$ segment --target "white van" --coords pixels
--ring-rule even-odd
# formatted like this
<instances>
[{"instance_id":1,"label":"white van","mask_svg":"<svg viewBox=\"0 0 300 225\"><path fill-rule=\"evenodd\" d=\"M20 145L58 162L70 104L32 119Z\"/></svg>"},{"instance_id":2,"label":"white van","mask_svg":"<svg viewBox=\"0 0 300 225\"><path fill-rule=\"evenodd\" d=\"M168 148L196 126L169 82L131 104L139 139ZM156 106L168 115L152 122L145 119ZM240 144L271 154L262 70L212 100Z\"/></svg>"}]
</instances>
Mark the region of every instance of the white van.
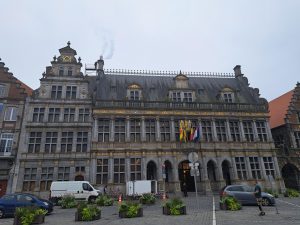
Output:
<instances>
[{"instance_id":1,"label":"white van","mask_svg":"<svg viewBox=\"0 0 300 225\"><path fill-rule=\"evenodd\" d=\"M66 195L70 195L74 196L76 200L85 200L90 202L96 199L97 197L100 193L100 191L95 189L88 181L53 181L50 188L50 196L49 200L55 204L64 196Z\"/></svg>"}]
</instances>

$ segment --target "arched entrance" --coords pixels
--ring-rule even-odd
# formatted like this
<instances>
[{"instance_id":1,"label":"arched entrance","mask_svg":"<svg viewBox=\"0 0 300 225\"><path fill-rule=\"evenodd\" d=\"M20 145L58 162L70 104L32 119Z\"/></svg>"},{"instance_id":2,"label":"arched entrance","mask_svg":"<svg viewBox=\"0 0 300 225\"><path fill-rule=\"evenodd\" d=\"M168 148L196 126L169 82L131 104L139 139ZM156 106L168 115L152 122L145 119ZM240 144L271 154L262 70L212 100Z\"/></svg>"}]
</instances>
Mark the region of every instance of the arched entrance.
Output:
<instances>
[{"instance_id":1,"label":"arched entrance","mask_svg":"<svg viewBox=\"0 0 300 225\"><path fill-rule=\"evenodd\" d=\"M156 165L153 161L149 161L151 162L148 162L147 167L147 180L157 180L157 169Z\"/></svg>"},{"instance_id":2,"label":"arched entrance","mask_svg":"<svg viewBox=\"0 0 300 225\"><path fill-rule=\"evenodd\" d=\"M188 193L189 192L194 192L195 190L195 186L194 177L190 175L190 171L189 162L190 161L186 160L179 163L178 167L178 171L181 188L182 191L182 186L185 182Z\"/></svg>"},{"instance_id":3,"label":"arched entrance","mask_svg":"<svg viewBox=\"0 0 300 225\"><path fill-rule=\"evenodd\" d=\"M218 191L219 187L218 188L217 178L216 167L217 169L215 162L213 160L209 160L209 162L207 164L207 168L208 178L210 182L212 192L213 191Z\"/></svg>"},{"instance_id":4,"label":"arched entrance","mask_svg":"<svg viewBox=\"0 0 300 225\"><path fill-rule=\"evenodd\" d=\"M226 184L227 185L231 185L230 169L230 163L226 160L225 159L222 163L222 167L223 179L225 180Z\"/></svg>"},{"instance_id":5,"label":"arched entrance","mask_svg":"<svg viewBox=\"0 0 300 225\"><path fill-rule=\"evenodd\" d=\"M84 176L82 175L76 175L75 177L75 181L84 181Z\"/></svg>"},{"instance_id":6,"label":"arched entrance","mask_svg":"<svg viewBox=\"0 0 300 225\"><path fill-rule=\"evenodd\" d=\"M166 160L164 163L165 173L165 178L164 176L165 182L165 188L167 192L168 192L172 190L172 186L171 181L172 183L172 165L170 161Z\"/></svg>"},{"instance_id":7,"label":"arched entrance","mask_svg":"<svg viewBox=\"0 0 300 225\"><path fill-rule=\"evenodd\" d=\"M294 165L290 163L287 163L282 169L282 176L284 180L286 188L291 188L295 189L300 190L300 180L299 182L300 177L300 173L297 167Z\"/></svg>"}]
</instances>

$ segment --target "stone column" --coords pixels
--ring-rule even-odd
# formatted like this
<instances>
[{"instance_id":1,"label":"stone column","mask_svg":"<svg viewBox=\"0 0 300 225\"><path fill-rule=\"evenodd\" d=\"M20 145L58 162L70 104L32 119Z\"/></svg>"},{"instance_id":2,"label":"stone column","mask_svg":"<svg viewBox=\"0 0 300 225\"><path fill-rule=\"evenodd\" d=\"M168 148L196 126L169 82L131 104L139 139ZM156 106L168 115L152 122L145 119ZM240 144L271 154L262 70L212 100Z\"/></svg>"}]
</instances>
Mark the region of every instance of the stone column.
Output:
<instances>
[{"instance_id":1,"label":"stone column","mask_svg":"<svg viewBox=\"0 0 300 225\"><path fill-rule=\"evenodd\" d=\"M145 118L146 117L142 116L141 121L141 141L144 142L146 141L146 129L145 122Z\"/></svg>"},{"instance_id":2,"label":"stone column","mask_svg":"<svg viewBox=\"0 0 300 225\"><path fill-rule=\"evenodd\" d=\"M147 170L146 159L144 155L141 157L141 180L146 180L147 178L146 172Z\"/></svg>"},{"instance_id":3,"label":"stone column","mask_svg":"<svg viewBox=\"0 0 300 225\"><path fill-rule=\"evenodd\" d=\"M227 140L230 142L232 142L232 138L230 128L230 124L228 118L226 121L226 126Z\"/></svg>"},{"instance_id":4,"label":"stone column","mask_svg":"<svg viewBox=\"0 0 300 225\"><path fill-rule=\"evenodd\" d=\"M128 156L126 156L125 161L125 182L131 181L130 180L130 172L131 174L130 165L130 157Z\"/></svg>"},{"instance_id":5,"label":"stone column","mask_svg":"<svg viewBox=\"0 0 300 225\"><path fill-rule=\"evenodd\" d=\"M267 135L267 139L269 142L273 142L272 134L271 131L269 121L269 119L267 119L265 123L266 127Z\"/></svg>"},{"instance_id":6,"label":"stone column","mask_svg":"<svg viewBox=\"0 0 300 225\"><path fill-rule=\"evenodd\" d=\"M218 141L216 128L215 119L212 119L212 131L213 141Z\"/></svg>"},{"instance_id":7,"label":"stone column","mask_svg":"<svg viewBox=\"0 0 300 225\"><path fill-rule=\"evenodd\" d=\"M113 184L114 182L114 160L112 155L111 154L108 160L108 184Z\"/></svg>"},{"instance_id":8,"label":"stone column","mask_svg":"<svg viewBox=\"0 0 300 225\"><path fill-rule=\"evenodd\" d=\"M109 139L110 142L114 142L115 127L115 118L113 117L111 117L109 125L110 126L109 131L110 132Z\"/></svg>"},{"instance_id":9,"label":"stone column","mask_svg":"<svg viewBox=\"0 0 300 225\"><path fill-rule=\"evenodd\" d=\"M73 132L73 137L72 148L72 152L76 152L77 138L77 132L75 129Z\"/></svg>"},{"instance_id":10,"label":"stone column","mask_svg":"<svg viewBox=\"0 0 300 225\"><path fill-rule=\"evenodd\" d=\"M261 169L261 174L263 179L266 180L267 180L267 177L265 168L263 158L262 156L259 156L259 160Z\"/></svg>"},{"instance_id":11,"label":"stone column","mask_svg":"<svg viewBox=\"0 0 300 225\"><path fill-rule=\"evenodd\" d=\"M171 117L171 141L174 142L176 141L175 128L175 126L174 117Z\"/></svg>"},{"instance_id":12,"label":"stone column","mask_svg":"<svg viewBox=\"0 0 300 225\"><path fill-rule=\"evenodd\" d=\"M247 171L247 175L248 179L253 179L251 167L249 157L246 156L245 159L246 167Z\"/></svg>"},{"instance_id":13,"label":"stone column","mask_svg":"<svg viewBox=\"0 0 300 225\"><path fill-rule=\"evenodd\" d=\"M295 136L294 132L291 131L290 134L291 139L291 143L293 147L293 148L297 148L297 145Z\"/></svg>"},{"instance_id":14,"label":"stone column","mask_svg":"<svg viewBox=\"0 0 300 225\"><path fill-rule=\"evenodd\" d=\"M256 120L253 120L252 122L254 137L254 141L260 141L258 135L256 123Z\"/></svg>"},{"instance_id":15,"label":"stone column","mask_svg":"<svg viewBox=\"0 0 300 225\"><path fill-rule=\"evenodd\" d=\"M98 118L94 118L93 121L93 129L92 129L93 131L92 142L98 142Z\"/></svg>"},{"instance_id":16,"label":"stone column","mask_svg":"<svg viewBox=\"0 0 300 225\"><path fill-rule=\"evenodd\" d=\"M241 140L241 141L245 142L246 140L245 134L244 131L243 121L241 118L239 121L240 128Z\"/></svg>"},{"instance_id":17,"label":"stone column","mask_svg":"<svg viewBox=\"0 0 300 225\"><path fill-rule=\"evenodd\" d=\"M61 151L61 141L62 137L61 139L62 135L62 132L60 131L58 131L57 142L56 153L60 153Z\"/></svg>"},{"instance_id":18,"label":"stone column","mask_svg":"<svg viewBox=\"0 0 300 225\"><path fill-rule=\"evenodd\" d=\"M276 177L273 179L280 179L281 177L280 169L278 163L277 157L275 156L271 157L273 158L274 166L276 173Z\"/></svg>"},{"instance_id":19,"label":"stone column","mask_svg":"<svg viewBox=\"0 0 300 225\"><path fill-rule=\"evenodd\" d=\"M160 124L159 117L156 117L156 141L160 142L161 140L160 128Z\"/></svg>"},{"instance_id":20,"label":"stone column","mask_svg":"<svg viewBox=\"0 0 300 225\"><path fill-rule=\"evenodd\" d=\"M90 179L89 179L92 184L96 184L97 181L96 180L97 172L96 174L97 168L97 160L96 158L92 158L90 161Z\"/></svg>"},{"instance_id":21,"label":"stone column","mask_svg":"<svg viewBox=\"0 0 300 225\"><path fill-rule=\"evenodd\" d=\"M125 130L126 134L125 135L125 142L130 142L130 120L129 116L127 116L125 122Z\"/></svg>"}]
</instances>

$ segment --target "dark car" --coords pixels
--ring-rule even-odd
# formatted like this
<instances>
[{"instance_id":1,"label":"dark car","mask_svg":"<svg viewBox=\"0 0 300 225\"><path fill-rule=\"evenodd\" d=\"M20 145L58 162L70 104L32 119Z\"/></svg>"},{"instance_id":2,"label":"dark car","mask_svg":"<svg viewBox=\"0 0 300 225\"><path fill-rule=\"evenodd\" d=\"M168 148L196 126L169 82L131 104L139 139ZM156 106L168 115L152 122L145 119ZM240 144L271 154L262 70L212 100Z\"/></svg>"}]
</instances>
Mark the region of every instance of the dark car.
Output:
<instances>
[{"instance_id":1,"label":"dark car","mask_svg":"<svg viewBox=\"0 0 300 225\"><path fill-rule=\"evenodd\" d=\"M224 187L220 192L220 198L222 198L226 196L231 196L235 198L237 200L243 205L257 205L256 199L254 195L254 187L245 185L231 185ZM275 203L275 198L270 194L263 192L262 193L262 200L263 198L262 204L266 206L269 205L274 205Z\"/></svg>"},{"instance_id":2,"label":"dark car","mask_svg":"<svg viewBox=\"0 0 300 225\"><path fill-rule=\"evenodd\" d=\"M38 198L37 196L31 194L17 193L15 194L7 194L0 198L0 218L2 218L5 216L13 216L17 207L35 206L36 207L46 210L48 214L52 212L53 210L53 205L50 201Z\"/></svg>"}]
</instances>

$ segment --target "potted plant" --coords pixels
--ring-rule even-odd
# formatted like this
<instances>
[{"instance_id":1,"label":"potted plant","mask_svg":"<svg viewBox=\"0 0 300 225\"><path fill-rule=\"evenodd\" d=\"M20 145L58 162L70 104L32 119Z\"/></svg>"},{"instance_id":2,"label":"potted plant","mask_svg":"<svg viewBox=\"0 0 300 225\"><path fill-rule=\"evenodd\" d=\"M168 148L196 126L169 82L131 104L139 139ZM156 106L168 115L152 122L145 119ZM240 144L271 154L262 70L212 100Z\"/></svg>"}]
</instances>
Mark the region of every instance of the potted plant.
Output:
<instances>
[{"instance_id":1,"label":"potted plant","mask_svg":"<svg viewBox=\"0 0 300 225\"><path fill-rule=\"evenodd\" d=\"M166 215L185 215L186 213L186 207L182 200L179 198L173 198L164 203L163 208L163 214Z\"/></svg>"},{"instance_id":2,"label":"potted plant","mask_svg":"<svg viewBox=\"0 0 300 225\"><path fill-rule=\"evenodd\" d=\"M95 201L95 203L99 206L112 206L114 202L113 198L111 198L106 195L102 195L98 197L97 198Z\"/></svg>"},{"instance_id":3,"label":"potted plant","mask_svg":"<svg viewBox=\"0 0 300 225\"><path fill-rule=\"evenodd\" d=\"M220 209L223 210L227 210L236 211L241 209L242 207L241 205L234 197L230 196L225 196L220 199Z\"/></svg>"},{"instance_id":4,"label":"potted plant","mask_svg":"<svg viewBox=\"0 0 300 225\"><path fill-rule=\"evenodd\" d=\"M60 204L63 209L74 208L77 206L77 203L74 196L69 195L65 195L58 203Z\"/></svg>"},{"instance_id":5,"label":"potted plant","mask_svg":"<svg viewBox=\"0 0 300 225\"><path fill-rule=\"evenodd\" d=\"M286 189L286 192L284 193L284 197L299 197L300 195L298 191L294 189L288 189L290 188Z\"/></svg>"},{"instance_id":6,"label":"potted plant","mask_svg":"<svg viewBox=\"0 0 300 225\"><path fill-rule=\"evenodd\" d=\"M93 205L87 205L87 203L83 202L78 205L77 210L75 213L75 221L88 221L99 220L101 217L101 211L97 206Z\"/></svg>"},{"instance_id":7,"label":"potted plant","mask_svg":"<svg viewBox=\"0 0 300 225\"><path fill-rule=\"evenodd\" d=\"M47 211L39 208L33 207L17 207L16 210L14 220L14 225L23 225L40 224L44 223L45 219L45 215L47 214Z\"/></svg>"},{"instance_id":8,"label":"potted plant","mask_svg":"<svg viewBox=\"0 0 300 225\"><path fill-rule=\"evenodd\" d=\"M125 218L142 217L143 215L143 209L140 204L131 202L128 203L124 202L120 205L119 210L119 217L121 218Z\"/></svg>"},{"instance_id":9,"label":"potted plant","mask_svg":"<svg viewBox=\"0 0 300 225\"><path fill-rule=\"evenodd\" d=\"M219 204L220 210L227 210L226 201L226 197L221 197L223 198L220 198Z\"/></svg>"},{"instance_id":10,"label":"potted plant","mask_svg":"<svg viewBox=\"0 0 300 225\"><path fill-rule=\"evenodd\" d=\"M139 201L140 199L140 203L149 205L154 204L155 204L156 199L154 195L155 194L149 193L145 193L147 194L143 194L140 198Z\"/></svg>"}]
</instances>

